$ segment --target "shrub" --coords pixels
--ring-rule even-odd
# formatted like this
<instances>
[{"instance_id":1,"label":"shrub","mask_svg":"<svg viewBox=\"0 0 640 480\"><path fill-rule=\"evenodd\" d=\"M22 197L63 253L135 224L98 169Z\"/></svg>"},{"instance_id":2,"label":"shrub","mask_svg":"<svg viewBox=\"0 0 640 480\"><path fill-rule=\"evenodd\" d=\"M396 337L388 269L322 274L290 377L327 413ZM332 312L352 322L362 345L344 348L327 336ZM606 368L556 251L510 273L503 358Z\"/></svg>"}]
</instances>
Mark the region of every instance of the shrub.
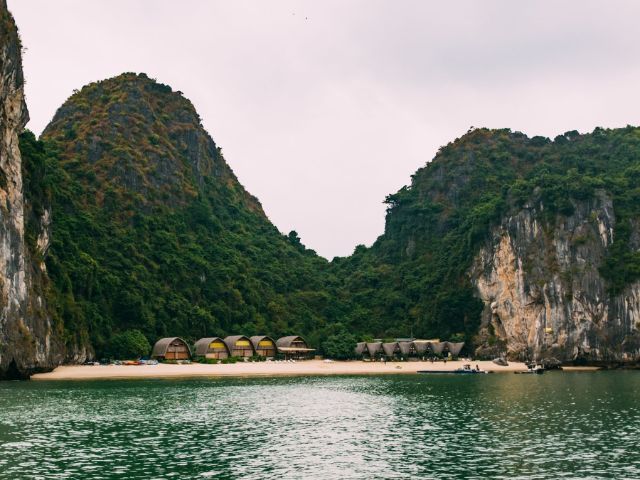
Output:
<instances>
[{"instance_id":1,"label":"shrub","mask_svg":"<svg viewBox=\"0 0 640 480\"><path fill-rule=\"evenodd\" d=\"M138 330L127 330L113 336L109 344L109 351L112 357L116 359L126 359L139 358L148 355L151 349L150 345L144 334Z\"/></svg>"}]
</instances>

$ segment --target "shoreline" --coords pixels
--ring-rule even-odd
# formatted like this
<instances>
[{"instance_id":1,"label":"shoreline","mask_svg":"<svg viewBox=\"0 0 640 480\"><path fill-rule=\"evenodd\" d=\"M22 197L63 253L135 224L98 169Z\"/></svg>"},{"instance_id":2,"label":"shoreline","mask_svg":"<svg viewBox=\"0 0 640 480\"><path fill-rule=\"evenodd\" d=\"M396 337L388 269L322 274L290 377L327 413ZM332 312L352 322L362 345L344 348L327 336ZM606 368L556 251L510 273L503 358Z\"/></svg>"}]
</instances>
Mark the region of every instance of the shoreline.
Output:
<instances>
[{"instance_id":1,"label":"shoreline","mask_svg":"<svg viewBox=\"0 0 640 480\"><path fill-rule=\"evenodd\" d=\"M427 361L413 362L387 362L341 361L306 360L295 362L251 362L231 364L199 364L195 363L182 365L174 364L120 366L112 365L101 366L67 365L59 366L51 372L35 374L30 378L37 381L49 380L134 379L157 378L229 377L266 377L299 376L353 375L404 374L416 374L419 370L440 371L452 371L466 364L494 373L510 373L528 369L524 363L510 361L508 366L499 366L490 361L463 361L431 362Z\"/></svg>"}]
</instances>

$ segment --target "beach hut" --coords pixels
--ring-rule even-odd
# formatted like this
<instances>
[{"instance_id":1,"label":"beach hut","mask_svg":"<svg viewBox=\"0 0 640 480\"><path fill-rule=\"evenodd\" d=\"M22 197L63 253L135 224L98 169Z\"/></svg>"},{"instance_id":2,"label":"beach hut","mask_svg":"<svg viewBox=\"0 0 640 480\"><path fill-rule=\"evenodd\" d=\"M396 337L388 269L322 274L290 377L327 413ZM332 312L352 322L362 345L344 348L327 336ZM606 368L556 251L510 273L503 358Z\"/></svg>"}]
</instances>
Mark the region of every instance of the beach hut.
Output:
<instances>
[{"instance_id":1,"label":"beach hut","mask_svg":"<svg viewBox=\"0 0 640 480\"><path fill-rule=\"evenodd\" d=\"M463 342L446 342L447 344L448 350L452 357L458 357L465 343Z\"/></svg>"},{"instance_id":2,"label":"beach hut","mask_svg":"<svg viewBox=\"0 0 640 480\"><path fill-rule=\"evenodd\" d=\"M195 344L195 356L208 358L211 359L227 359L230 355L229 350L223 339L216 337L208 337L198 340Z\"/></svg>"},{"instance_id":3,"label":"beach hut","mask_svg":"<svg viewBox=\"0 0 640 480\"><path fill-rule=\"evenodd\" d=\"M431 342L430 345L432 350L435 355L442 355L445 349L446 345L447 342Z\"/></svg>"},{"instance_id":4,"label":"beach hut","mask_svg":"<svg viewBox=\"0 0 640 480\"><path fill-rule=\"evenodd\" d=\"M400 351L400 352L403 357L407 357L417 354L416 349L413 342L411 341L399 341L398 344Z\"/></svg>"},{"instance_id":5,"label":"beach hut","mask_svg":"<svg viewBox=\"0 0 640 480\"><path fill-rule=\"evenodd\" d=\"M266 336L251 336L250 339L256 354L260 356L270 358L276 356L276 344L274 340L270 337Z\"/></svg>"},{"instance_id":6,"label":"beach hut","mask_svg":"<svg viewBox=\"0 0 640 480\"><path fill-rule=\"evenodd\" d=\"M382 344L382 348L385 356L389 358L393 358L394 357L400 353L400 350L398 342L388 342Z\"/></svg>"},{"instance_id":7,"label":"beach hut","mask_svg":"<svg viewBox=\"0 0 640 480\"><path fill-rule=\"evenodd\" d=\"M191 353L189 347L185 341L178 337L169 337L167 338L163 338L157 341L153 348L152 354L152 358L164 360L186 360L191 358Z\"/></svg>"},{"instance_id":8,"label":"beach hut","mask_svg":"<svg viewBox=\"0 0 640 480\"><path fill-rule=\"evenodd\" d=\"M305 340L299 336L286 336L278 339L276 343L278 352L282 354L287 358L307 358L316 350L309 347Z\"/></svg>"},{"instance_id":9,"label":"beach hut","mask_svg":"<svg viewBox=\"0 0 640 480\"><path fill-rule=\"evenodd\" d=\"M255 353L253 346L250 339L248 337L240 335L234 336L229 336L223 339L228 349L231 356L236 357L252 357Z\"/></svg>"},{"instance_id":10,"label":"beach hut","mask_svg":"<svg viewBox=\"0 0 640 480\"><path fill-rule=\"evenodd\" d=\"M431 343L427 341L413 341L413 346L418 356L423 357L431 353Z\"/></svg>"},{"instance_id":11,"label":"beach hut","mask_svg":"<svg viewBox=\"0 0 640 480\"><path fill-rule=\"evenodd\" d=\"M374 359L382 354L383 354L382 343L383 342L370 342L366 343L366 350L369 355L370 359Z\"/></svg>"}]
</instances>

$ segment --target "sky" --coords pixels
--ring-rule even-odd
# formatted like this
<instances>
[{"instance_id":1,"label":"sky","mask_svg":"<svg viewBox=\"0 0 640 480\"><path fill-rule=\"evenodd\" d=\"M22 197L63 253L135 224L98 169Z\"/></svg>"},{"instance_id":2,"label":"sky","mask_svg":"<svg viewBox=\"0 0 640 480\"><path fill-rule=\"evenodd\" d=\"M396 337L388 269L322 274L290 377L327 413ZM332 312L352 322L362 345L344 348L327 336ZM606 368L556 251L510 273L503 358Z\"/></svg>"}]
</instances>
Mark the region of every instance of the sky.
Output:
<instances>
[{"instance_id":1,"label":"sky","mask_svg":"<svg viewBox=\"0 0 640 480\"><path fill-rule=\"evenodd\" d=\"M88 83L128 71L143 72L185 94L193 102L208 130L245 188L258 197L271 221L284 233L296 229L304 244L327 258L350 255L357 244L371 245L384 230L385 197L410 182L412 173L432 159L437 149L465 133L471 127L509 128L529 134L553 137L568 130L587 132L598 126L611 128L640 123L640 60L636 51L640 2L633 0L446 1L406 0L90 0L7 0L23 38L27 99L31 120L27 127L39 134L72 91Z\"/></svg>"}]
</instances>

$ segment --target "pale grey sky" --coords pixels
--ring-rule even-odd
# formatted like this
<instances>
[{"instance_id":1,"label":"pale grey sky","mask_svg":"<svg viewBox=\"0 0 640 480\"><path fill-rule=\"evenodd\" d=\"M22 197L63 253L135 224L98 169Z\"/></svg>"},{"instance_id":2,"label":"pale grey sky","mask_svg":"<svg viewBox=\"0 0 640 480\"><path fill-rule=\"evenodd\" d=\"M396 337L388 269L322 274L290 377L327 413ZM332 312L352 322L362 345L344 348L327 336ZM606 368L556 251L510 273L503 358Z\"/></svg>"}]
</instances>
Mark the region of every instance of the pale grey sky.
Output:
<instances>
[{"instance_id":1,"label":"pale grey sky","mask_svg":"<svg viewBox=\"0 0 640 480\"><path fill-rule=\"evenodd\" d=\"M465 133L470 126L513 129L552 137L567 130L591 131L595 126L614 127L640 123L640 61L636 52L640 2L611 0L536 1L306 0L8 0L27 49L24 60L27 99L31 116L28 127L39 134L74 88L127 71L143 72L183 92L194 103L207 128L244 186L260 199L268 216L283 233L295 228L306 245L326 257L349 255L357 244L370 244L384 231L384 197L410 182L410 175L432 158L438 147Z\"/></svg>"}]
</instances>

